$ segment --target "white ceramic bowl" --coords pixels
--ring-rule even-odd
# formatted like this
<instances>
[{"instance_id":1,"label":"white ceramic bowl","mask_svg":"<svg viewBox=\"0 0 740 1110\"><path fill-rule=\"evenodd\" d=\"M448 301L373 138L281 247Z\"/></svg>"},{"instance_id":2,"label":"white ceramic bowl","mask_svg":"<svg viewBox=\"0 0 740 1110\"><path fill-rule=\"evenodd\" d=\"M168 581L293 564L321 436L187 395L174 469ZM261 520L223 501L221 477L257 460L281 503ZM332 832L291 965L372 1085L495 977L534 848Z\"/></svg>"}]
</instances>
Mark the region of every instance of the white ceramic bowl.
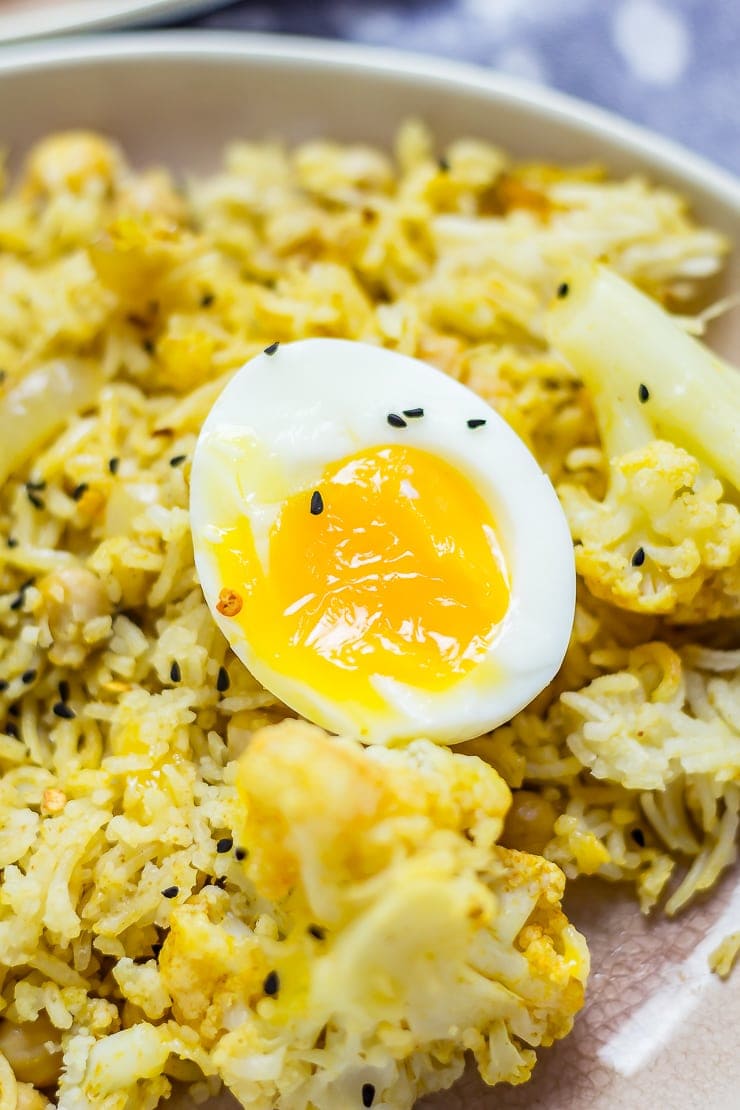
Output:
<instances>
[{"instance_id":1,"label":"white ceramic bowl","mask_svg":"<svg viewBox=\"0 0 740 1110\"><path fill-rule=\"evenodd\" d=\"M698 217L740 241L740 182L671 143L559 94L470 67L363 48L275 37L181 33L83 40L5 49L0 56L0 142L17 159L33 140L52 129L81 126L98 128L120 140L136 163L161 162L180 170L214 167L223 143L237 136L280 136L293 141L313 134L387 144L400 120L414 114L431 123L441 143L462 134L486 136L519 155L557 161L600 160L617 174L637 171L682 190L691 200ZM589 938L594 964L587 1007L571 1037L543 1055L531 1084L485 1092L472 1078L425 1104L446 1110L541 1108L548 1110L629 1110L646 1104L680 1110L736 1108L740 1081L738 976L724 986L709 975L706 955L740 920L740 889L736 872L726 878L707 905L694 907L677 922L644 922L631 896L602 885L580 885L570 893L570 911ZM740 314L734 313L713 328L712 341L726 355L740 360ZM740 288L740 264L736 251L724 280L727 288Z\"/></svg>"},{"instance_id":2,"label":"white ceramic bowl","mask_svg":"<svg viewBox=\"0 0 740 1110\"><path fill-rule=\"evenodd\" d=\"M138 26L171 20L182 20L229 2L229 0L0 0L0 44L66 33L106 29L125 26Z\"/></svg>"}]
</instances>

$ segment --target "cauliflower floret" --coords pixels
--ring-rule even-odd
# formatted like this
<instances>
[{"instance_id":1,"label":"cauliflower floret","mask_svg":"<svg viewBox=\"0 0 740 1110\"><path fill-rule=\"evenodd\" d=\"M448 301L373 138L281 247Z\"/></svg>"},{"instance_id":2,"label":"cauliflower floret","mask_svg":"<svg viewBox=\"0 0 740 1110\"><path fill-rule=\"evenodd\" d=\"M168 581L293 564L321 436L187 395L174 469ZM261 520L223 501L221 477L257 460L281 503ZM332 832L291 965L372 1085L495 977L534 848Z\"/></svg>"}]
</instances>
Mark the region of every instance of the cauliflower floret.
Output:
<instances>
[{"instance_id":1,"label":"cauliflower floret","mask_svg":"<svg viewBox=\"0 0 740 1110\"><path fill-rule=\"evenodd\" d=\"M304 722L287 721L257 733L242 758L237 782L246 813L238 842L247 850L246 871L265 910L250 928L218 905L176 908L159 964L176 1013L209 1042L211 1066L251 1110L322 1108L336 1110L363 1103L363 1088L378 1102L404 1110L422 1093L450 1085L462 1071L466 1049L473 1052L486 1082L525 1082L535 1061L533 1049L566 1035L581 1004L589 962L584 942L562 913L563 872L543 859L496 845L511 794L496 772L477 758L462 757L422 740L401 749L364 749L357 743L333 738Z\"/></svg>"},{"instance_id":2,"label":"cauliflower floret","mask_svg":"<svg viewBox=\"0 0 740 1110\"><path fill-rule=\"evenodd\" d=\"M673 621L694 622L740 614L740 513L732 499L740 486L740 373L717 360L707 349L684 333L662 308L614 274L599 266L579 271L560 287L560 298L551 310L547 330L554 347L565 355L589 388L609 469L607 495L601 503L581 487L564 483L558 488L576 543L576 567L595 595L628 610L669 616Z\"/></svg>"},{"instance_id":3,"label":"cauliflower floret","mask_svg":"<svg viewBox=\"0 0 740 1110\"><path fill-rule=\"evenodd\" d=\"M686 622L718 618L740 612L740 512L723 499L722 483L708 474L691 454L671 443L660 440L612 460L609 493L603 502L595 501L583 488L565 484L559 491L573 534L577 539L576 566L594 595L635 612L671 615L674 620Z\"/></svg>"}]
</instances>

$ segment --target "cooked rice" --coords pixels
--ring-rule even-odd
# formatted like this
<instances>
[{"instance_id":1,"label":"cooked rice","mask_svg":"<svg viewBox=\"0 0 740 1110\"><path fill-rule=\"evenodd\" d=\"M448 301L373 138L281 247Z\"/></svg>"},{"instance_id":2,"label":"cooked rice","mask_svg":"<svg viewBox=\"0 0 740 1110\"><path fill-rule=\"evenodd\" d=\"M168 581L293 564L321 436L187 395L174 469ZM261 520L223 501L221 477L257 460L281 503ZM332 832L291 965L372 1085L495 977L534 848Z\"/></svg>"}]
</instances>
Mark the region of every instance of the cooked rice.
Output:
<instances>
[{"instance_id":1,"label":"cooked rice","mask_svg":"<svg viewBox=\"0 0 740 1110\"><path fill-rule=\"evenodd\" d=\"M724 938L717 948L709 955L709 967L722 978L727 978L730 974L735 963L740 955L740 931L731 934Z\"/></svg>"},{"instance_id":2,"label":"cooked rice","mask_svg":"<svg viewBox=\"0 0 740 1110\"><path fill-rule=\"evenodd\" d=\"M174 905L219 898L242 920L260 914L238 861L217 845L241 827L234 763L255 730L291 715L230 654L206 607L194 571L187 510L189 462L200 425L231 371L270 343L318 335L364 339L428 360L482 394L528 442L552 479L602 494L606 467L587 394L570 369L549 350L542 331L543 310L573 258L599 258L676 311L688 312L726 253L722 237L694 225L682 197L637 178L610 182L596 166L516 165L489 144L466 139L449 145L440 164L425 129L409 123L398 138L394 159L369 148L312 141L290 152L275 144L234 143L217 173L179 188L165 171L133 172L113 144L89 135L51 137L32 150L22 177L0 204L0 424L0 538L0 1008L12 1023L48 1020L45 1036L66 1046L66 1107L89 1105L72 1094L108 1032L163 1019L171 1003L151 950L165 938ZM511 723L461 749L486 758L516 792L506 834L511 845L541 852L572 876L592 874L633 883L644 911L664 897L671 913L711 886L735 857L740 805L740 657L715 645L698 646L658 618L630 616L581 590L571 648L556 683ZM155 1050L150 1078L128 1104L100 1094L97 1106L154 1106L170 1087ZM197 1044L168 1073L204 1088ZM0 1107L11 1106L15 1081L0 1050ZM35 1106L19 1073L17 1105Z\"/></svg>"}]
</instances>

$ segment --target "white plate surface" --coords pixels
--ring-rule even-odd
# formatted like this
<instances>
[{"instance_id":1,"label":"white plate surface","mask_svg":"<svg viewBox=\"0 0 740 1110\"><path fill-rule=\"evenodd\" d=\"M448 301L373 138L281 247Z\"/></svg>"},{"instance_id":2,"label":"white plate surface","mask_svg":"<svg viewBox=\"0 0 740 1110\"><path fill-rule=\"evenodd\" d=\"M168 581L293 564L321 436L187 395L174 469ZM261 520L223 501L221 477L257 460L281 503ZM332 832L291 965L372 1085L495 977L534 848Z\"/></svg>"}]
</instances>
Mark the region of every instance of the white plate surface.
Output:
<instances>
[{"instance_id":1,"label":"white plate surface","mask_svg":"<svg viewBox=\"0 0 740 1110\"><path fill-rule=\"evenodd\" d=\"M0 0L0 44L67 33L147 24L170 19L183 19L220 6L230 0Z\"/></svg>"}]
</instances>

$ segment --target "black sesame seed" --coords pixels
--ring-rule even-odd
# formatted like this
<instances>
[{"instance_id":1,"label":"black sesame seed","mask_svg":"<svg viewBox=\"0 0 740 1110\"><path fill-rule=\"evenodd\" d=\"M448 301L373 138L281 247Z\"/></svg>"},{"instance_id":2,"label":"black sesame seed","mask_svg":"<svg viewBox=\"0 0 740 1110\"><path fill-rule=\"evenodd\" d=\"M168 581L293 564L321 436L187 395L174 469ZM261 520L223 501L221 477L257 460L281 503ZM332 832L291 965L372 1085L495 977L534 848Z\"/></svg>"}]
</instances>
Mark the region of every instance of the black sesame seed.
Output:
<instances>
[{"instance_id":1,"label":"black sesame seed","mask_svg":"<svg viewBox=\"0 0 740 1110\"><path fill-rule=\"evenodd\" d=\"M646 843L645 838L643 831L639 828L632 829L630 834L632 839L639 847L644 848Z\"/></svg>"},{"instance_id":2,"label":"black sesame seed","mask_svg":"<svg viewBox=\"0 0 740 1110\"><path fill-rule=\"evenodd\" d=\"M475 429L483 426L487 423L486 419L477 418L473 418L466 421L468 428Z\"/></svg>"},{"instance_id":3,"label":"black sesame seed","mask_svg":"<svg viewBox=\"0 0 740 1110\"><path fill-rule=\"evenodd\" d=\"M228 672L223 665L219 669L216 684L217 691L220 693L226 692L229 688L230 684L230 680Z\"/></svg>"},{"instance_id":4,"label":"black sesame seed","mask_svg":"<svg viewBox=\"0 0 740 1110\"><path fill-rule=\"evenodd\" d=\"M179 467L185 461L188 455L182 454L172 457L169 461L169 465L174 468Z\"/></svg>"},{"instance_id":5,"label":"black sesame seed","mask_svg":"<svg viewBox=\"0 0 740 1110\"><path fill-rule=\"evenodd\" d=\"M214 303L215 299L215 295L211 292L207 292L202 295L200 303L201 307L206 308L210 307Z\"/></svg>"},{"instance_id":6,"label":"black sesame seed","mask_svg":"<svg viewBox=\"0 0 740 1110\"><path fill-rule=\"evenodd\" d=\"M269 972L263 983L263 990L266 995L273 996L279 992L280 986L280 980L277 972L273 970L274 971Z\"/></svg>"},{"instance_id":7,"label":"black sesame seed","mask_svg":"<svg viewBox=\"0 0 740 1110\"><path fill-rule=\"evenodd\" d=\"M68 705L61 701L52 706L54 715L61 719L70 720L74 719L76 715L73 709Z\"/></svg>"},{"instance_id":8,"label":"black sesame seed","mask_svg":"<svg viewBox=\"0 0 740 1110\"><path fill-rule=\"evenodd\" d=\"M87 491L89 487L87 483L83 482L76 486L72 492L71 497L75 502L79 501L82 497Z\"/></svg>"},{"instance_id":9,"label":"black sesame seed","mask_svg":"<svg viewBox=\"0 0 740 1110\"><path fill-rule=\"evenodd\" d=\"M176 660L171 664L170 673L170 678L173 683L179 683L181 680L181 669L179 664Z\"/></svg>"},{"instance_id":10,"label":"black sesame seed","mask_svg":"<svg viewBox=\"0 0 740 1110\"><path fill-rule=\"evenodd\" d=\"M179 891L179 886L173 885L166 888L161 891L162 896L168 899L173 899L178 895Z\"/></svg>"},{"instance_id":11,"label":"black sesame seed","mask_svg":"<svg viewBox=\"0 0 740 1110\"><path fill-rule=\"evenodd\" d=\"M108 462L108 468L109 472L113 475L117 474L119 467L120 463L120 459L117 457L111 457Z\"/></svg>"},{"instance_id":12,"label":"black sesame seed","mask_svg":"<svg viewBox=\"0 0 740 1110\"><path fill-rule=\"evenodd\" d=\"M648 388L645 384L641 383L638 389L638 398L641 403L645 403L649 399L650 395Z\"/></svg>"},{"instance_id":13,"label":"black sesame seed","mask_svg":"<svg viewBox=\"0 0 740 1110\"><path fill-rule=\"evenodd\" d=\"M387 416L387 421L389 425L395 428L403 428L407 427L407 422L403 418L403 417L395 413L389 413Z\"/></svg>"},{"instance_id":14,"label":"black sesame seed","mask_svg":"<svg viewBox=\"0 0 740 1110\"><path fill-rule=\"evenodd\" d=\"M234 852L235 857L237 861L241 862L246 858L247 854L247 850L241 847L237 847Z\"/></svg>"},{"instance_id":15,"label":"black sesame seed","mask_svg":"<svg viewBox=\"0 0 740 1110\"><path fill-rule=\"evenodd\" d=\"M30 669L21 674L21 680L23 684L28 685L32 683L36 679L37 675L36 669Z\"/></svg>"},{"instance_id":16,"label":"black sesame seed","mask_svg":"<svg viewBox=\"0 0 740 1110\"><path fill-rule=\"evenodd\" d=\"M4 692L8 689L9 685L8 681L4 679L0 679L0 693Z\"/></svg>"},{"instance_id":17,"label":"black sesame seed","mask_svg":"<svg viewBox=\"0 0 740 1110\"><path fill-rule=\"evenodd\" d=\"M370 1083L363 1084L361 1094L363 1107L368 1108L372 1106L375 1098L375 1086Z\"/></svg>"},{"instance_id":18,"label":"black sesame seed","mask_svg":"<svg viewBox=\"0 0 740 1110\"><path fill-rule=\"evenodd\" d=\"M631 565L634 567L639 567L643 565L645 561L646 555L643 547L641 546L636 549L631 558Z\"/></svg>"},{"instance_id":19,"label":"black sesame seed","mask_svg":"<svg viewBox=\"0 0 740 1110\"><path fill-rule=\"evenodd\" d=\"M264 353L269 356L274 355L277 351L279 347L279 341L276 341L264 348Z\"/></svg>"},{"instance_id":20,"label":"black sesame seed","mask_svg":"<svg viewBox=\"0 0 740 1110\"><path fill-rule=\"evenodd\" d=\"M448 160L444 157L440 157L437 164L438 168L441 172L448 172L450 169L450 164Z\"/></svg>"},{"instance_id":21,"label":"black sesame seed","mask_svg":"<svg viewBox=\"0 0 740 1110\"><path fill-rule=\"evenodd\" d=\"M59 698L63 702L67 702L70 695L70 688L69 683L65 678L58 683Z\"/></svg>"},{"instance_id":22,"label":"black sesame seed","mask_svg":"<svg viewBox=\"0 0 740 1110\"><path fill-rule=\"evenodd\" d=\"M45 501L35 492L33 490L27 489L27 496L29 501L36 509L41 510L45 508Z\"/></svg>"},{"instance_id":23,"label":"black sesame seed","mask_svg":"<svg viewBox=\"0 0 740 1110\"><path fill-rule=\"evenodd\" d=\"M3 730L5 734L15 739L19 739L19 732L17 726L12 722L7 722Z\"/></svg>"},{"instance_id":24,"label":"black sesame seed","mask_svg":"<svg viewBox=\"0 0 740 1110\"><path fill-rule=\"evenodd\" d=\"M324 928L315 924L308 925L307 931L311 936L318 940L324 940L326 936L326 932Z\"/></svg>"},{"instance_id":25,"label":"black sesame seed","mask_svg":"<svg viewBox=\"0 0 740 1110\"><path fill-rule=\"evenodd\" d=\"M233 848L233 839L229 837L225 837L217 840L216 849L217 853L222 854L228 853Z\"/></svg>"},{"instance_id":26,"label":"black sesame seed","mask_svg":"<svg viewBox=\"0 0 740 1110\"><path fill-rule=\"evenodd\" d=\"M420 407L403 410L403 416L413 419L420 418L424 416L424 409Z\"/></svg>"},{"instance_id":27,"label":"black sesame seed","mask_svg":"<svg viewBox=\"0 0 740 1110\"><path fill-rule=\"evenodd\" d=\"M17 611L21 609L24 603L25 597L25 593L35 582L35 578L34 577L27 579L19 588L18 593L10 606L10 610Z\"/></svg>"},{"instance_id":28,"label":"black sesame seed","mask_svg":"<svg viewBox=\"0 0 740 1110\"><path fill-rule=\"evenodd\" d=\"M310 513L313 515L319 515L323 512L324 504L321 493L317 490L312 493L310 505Z\"/></svg>"},{"instance_id":29,"label":"black sesame seed","mask_svg":"<svg viewBox=\"0 0 740 1110\"><path fill-rule=\"evenodd\" d=\"M9 535L6 542L7 547L12 549L18 546L19 542L17 539Z\"/></svg>"},{"instance_id":30,"label":"black sesame seed","mask_svg":"<svg viewBox=\"0 0 740 1110\"><path fill-rule=\"evenodd\" d=\"M561 299L566 297L569 293L569 284L566 282L562 282L557 289L557 297Z\"/></svg>"}]
</instances>

